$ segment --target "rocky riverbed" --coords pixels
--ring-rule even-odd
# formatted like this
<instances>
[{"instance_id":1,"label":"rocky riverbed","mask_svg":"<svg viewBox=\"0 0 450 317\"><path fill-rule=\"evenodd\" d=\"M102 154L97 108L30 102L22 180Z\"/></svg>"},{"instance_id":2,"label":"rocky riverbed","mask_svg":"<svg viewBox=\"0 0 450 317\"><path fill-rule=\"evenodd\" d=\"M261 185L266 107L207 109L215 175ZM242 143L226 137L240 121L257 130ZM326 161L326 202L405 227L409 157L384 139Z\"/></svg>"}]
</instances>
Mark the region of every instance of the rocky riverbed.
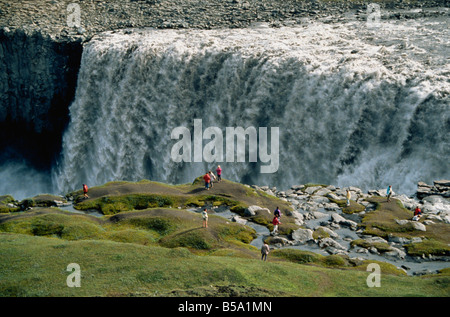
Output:
<instances>
[{"instance_id":1,"label":"rocky riverbed","mask_svg":"<svg viewBox=\"0 0 450 317\"><path fill-rule=\"evenodd\" d=\"M278 191L275 187L261 186L251 186L269 194L290 202L294 210L292 214L301 228L294 231L289 235L274 235L262 234L262 239L267 241L275 248L291 247L326 254L339 254L359 259L373 259L392 263L403 269L409 274L425 274L450 266L448 244L443 244L447 250L434 254L425 252L421 254L408 252L413 245L426 244L429 238L426 233L436 229L435 224L439 224L448 235L450 227L450 202L448 198L450 182L446 180L440 180L429 186L419 181L417 193L411 197L402 194L392 193L391 200L406 211L410 211L411 218L415 207L422 209L423 215L419 222L411 219L398 219L394 220L398 227L391 232L379 232L380 234L368 234L365 222L365 217L377 212L377 205L386 201L386 189L380 189L370 190L366 193L356 187L339 188L334 186L316 185L297 185L286 191ZM250 220L256 211L264 208L257 206L250 206L245 213ZM351 195L351 205L346 207L346 195L348 189ZM234 221L246 223L246 219L238 216L231 216ZM424 187L429 188L428 195L423 192ZM267 209L268 214L274 212Z\"/></svg>"}]
</instances>

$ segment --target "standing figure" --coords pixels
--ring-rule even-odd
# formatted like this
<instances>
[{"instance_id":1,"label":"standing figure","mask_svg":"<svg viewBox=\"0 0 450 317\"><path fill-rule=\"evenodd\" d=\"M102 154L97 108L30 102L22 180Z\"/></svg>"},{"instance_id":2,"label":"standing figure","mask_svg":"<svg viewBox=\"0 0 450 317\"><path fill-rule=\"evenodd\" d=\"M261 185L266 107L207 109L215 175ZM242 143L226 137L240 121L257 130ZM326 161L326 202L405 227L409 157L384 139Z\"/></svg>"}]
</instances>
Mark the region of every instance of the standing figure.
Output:
<instances>
[{"instance_id":1,"label":"standing figure","mask_svg":"<svg viewBox=\"0 0 450 317\"><path fill-rule=\"evenodd\" d=\"M281 212L278 206L277 206L274 212L274 216L278 218L282 217L281 216Z\"/></svg>"},{"instance_id":2,"label":"standing figure","mask_svg":"<svg viewBox=\"0 0 450 317\"><path fill-rule=\"evenodd\" d=\"M203 176L205 183L205 189L208 190L209 190L209 185L211 178L212 177L210 177L208 172L205 172L207 173Z\"/></svg>"},{"instance_id":3,"label":"standing figure","mask_svg":"<svg viewBox=\"0 0 450 317\"><path fill-rule=\"evenodd\" d=\"M349 189L347 189L347 195L346 193L347 202L347 206L350 206L350 202L351 194Z\"/></svg>"},{"instance_id":4,"label":"standing figure","mask_svg":"<svg viewBox=\"0 0 450 317\"><path fill-rule=\"evenodd\" d=\"M387 200L389 203L390 199L390 198L392 194L392 187L390 184L387 189Z\"/></svg>"},{"instance_id":5,"label":"standing figure","mask_svg":"<svg viewBox=\"0 0 450 317\"><path fill-rule=\"evenodd\" d=\"M270 248L268 244L266 243L265 242L261 248L261 260L262 260L266 261L267 257L268 253L269 255L270 249Z\"/></svg>"},{"instance_id":6,"label":"standing figure","mask_svg":"<svg viewBox=\"0 0 450 317\"><path fill-rule=\"evenodd\" d=\"M278 233L278 225L281 224L281 223L278 217L275 216L273 219L272 223L274 227L273 230L271 234L274 235Z\"/></svg>"},{"instance_id":7,"label":"standing figure","mask_svg":"<svg viewBox=\"0 0 450 317\"><path fill-rule=\"evenodd\" d=\"M210 177L210 186L212 189L213 185L213 181L217 180L216 179L216 177L212 171L209 171L208 173Z\"/></svg>"},{"instance_id":8,"label":"standing figure","mask_svg":"<svg viewBox=\"0 0 450 317\"><path fill-rule=\"evenodd\" d=\"M89 198L88 193L87 195L88 191L88 186L85 184L83 184L83 189L84 197L85 199Z\"/></svg>"},{"instance_id":9,"label":"standing figure","mask_svg":"<svg viewBox=\"0 0 450 317\"><path fill-rule=\"evenodd\" d=\"M203 228L207 228L208 226L208 215L206 207L202 212L202 219L203 221L202 226Z\"/></svg>"},{"instance_id":10,"label":"standing figure","mask_svg":"<svg viewBox=\"0 0 450 317\"><path fill-rule=\"evenodd\" d=\"M218 181L219 183L221 180L221 176L222 170L219 164L216 170Z\"/></svg>"}]
</instances>

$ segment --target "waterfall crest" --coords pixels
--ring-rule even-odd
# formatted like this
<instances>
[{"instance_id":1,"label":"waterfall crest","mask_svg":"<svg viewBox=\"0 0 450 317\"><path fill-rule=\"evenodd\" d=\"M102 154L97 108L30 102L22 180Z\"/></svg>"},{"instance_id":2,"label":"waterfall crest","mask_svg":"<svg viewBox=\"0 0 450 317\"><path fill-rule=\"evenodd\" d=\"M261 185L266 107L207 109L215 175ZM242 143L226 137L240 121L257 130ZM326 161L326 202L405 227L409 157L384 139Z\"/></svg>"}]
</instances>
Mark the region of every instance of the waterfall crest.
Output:
<instances>
[{"instance_id":1,"label":"waterfall crest","mask_svg":"<svg viewBox=\"0 0 450 317\"><path fill-rule=\"evenodd\" d=\"M382 188L390 184L399 192L414 192L418 180L429 182L437 178L449 177L450 120L448 98L450 87L448 79L449 69L445 53L448 49L448 31L443 24L412 21L404 21L396 25L387 24L377 29L368 29L361 21L342 24L313 24L275 29L262 26L247 29L227 30L129 30L104 33L93 38L84 48L75 99L70 108L71 121L64 137L61 159L53 174L54 187L61 192L80 188L81 184L99 185L112 180L132 180L149 179L171 183L186 183L220 163L225 178L250 184L270 185L285 188L291 185L310 182L333 184L343 186L355 185L365 189ZM178 163L171 161L171 149L175 142L170 136L173 129L182 125L192 131L194 119L202 119L203 127L218 127L224 131L226 127L279 127L279 170L272 174L260 174L260 162Z\"/></svg>"}]
</instances>

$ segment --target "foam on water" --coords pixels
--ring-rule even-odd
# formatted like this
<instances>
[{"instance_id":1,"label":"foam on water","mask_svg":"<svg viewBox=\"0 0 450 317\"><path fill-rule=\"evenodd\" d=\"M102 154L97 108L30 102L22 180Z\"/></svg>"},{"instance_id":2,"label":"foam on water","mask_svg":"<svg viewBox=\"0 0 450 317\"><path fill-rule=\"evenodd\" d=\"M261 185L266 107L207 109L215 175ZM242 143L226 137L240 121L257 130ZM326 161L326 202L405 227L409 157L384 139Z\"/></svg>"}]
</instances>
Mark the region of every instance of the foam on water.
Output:
<instances>
[{"instance_id":1,"label":"foam on water","mask_svg":"<svg viewBox=\"0 0 450 317\"><path fill-rule=\"evenodd\" d=\"M189 182L218 163L174 163L169 155L175 141L170 138L171 131L177 126L185 126L192 130L194 119L203 119L203 127L280 127L280 168L276 174L259 174L260 163L221 162L225 178L243 182L284 188L293 184L316 182L345 186L352 185L367 189L384 187L391 183L398 192L414 193L417 181L430 182L435 179L449 177L450 122L448 97L450 89L448 56L449 42L447 21L424 20L393 23L384 22L380 28L369 28L362 22L328 24L316 22L293 27L269 28L262 25L247 29L221 30L135 30L108 32L93 38L84 48L75 100L70 107L71 122L64 138L61 160L53 173L55 191L63 192L80 187L82 183L97 185L113 180L139 180L144 178L171 183Z\"/></svg>"}]
</instances>

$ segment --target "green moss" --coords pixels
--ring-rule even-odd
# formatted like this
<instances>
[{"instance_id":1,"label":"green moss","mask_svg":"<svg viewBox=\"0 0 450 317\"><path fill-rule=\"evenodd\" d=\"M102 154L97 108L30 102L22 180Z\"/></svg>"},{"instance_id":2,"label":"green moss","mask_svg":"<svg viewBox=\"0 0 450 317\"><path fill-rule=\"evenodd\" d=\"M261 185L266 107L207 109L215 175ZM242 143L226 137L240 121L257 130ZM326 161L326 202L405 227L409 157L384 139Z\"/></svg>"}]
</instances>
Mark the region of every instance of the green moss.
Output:
<instances>
[{"instance_id":1,"label":"green moss","mask_svg":"<svg viewBox=\"0 0 450 317\"><path fill-rule=\"evenodd\" d=\"M345 200L337 200L327 197L330 201L337 204L338 206L342 208L342 212L348 214L358 213L363 211L365 210L365 206L358 203L352 200L350 200L350 204L351 205L347 206L347 201Z\"/></svg>"},{"instance_id":2,"label":"green moss","mask_svg":"<svg viewBox=\"0 0 450 317\"><path fill-rule=\"evenodd\" d=\"M303 264L310 263L320 263L320 261L323 257L322 255L307 251L304 251L295 249L291 249L285 248L287 249L278 249L274 250L269 254L272 256L290 261L291 262Z\"/></svg>"},{"instance_id":3,"label":"green moss","mask_svg":"<svg viewBox=\"0 0 450 317\"><path fill-rule=\"evenodd\" d=\"M375 247L379 252L387 252L391 250L391 248L389 244L380 242L369 242L365 240L362 239L352 240L351 245L352 247L357 246L359 246L365 248Z\"/></svg>"},{"instance_id":4,"label":"green moss","mask_svg":"<svg viewBox=\"0 0 450 317\"><path fill-rule=\"evenodd\" d=\"M367 272L367 268L369 264L374 263L378 264L380 267L381 274L385 274L401 276L406 276L407 274L406 272L400 269L399 269L394 265L389 263L373 260L364 260L362 264L354 267L354 269L363 271Z\"/></svg>"},{"instance_id":5,"label":"green moss","mask_svg":"<svg viewBox=\"0 0 450 317\"><path fill-rule=\"evenodd\" d=\"M367 213L362 220L361 225L364 229L364 233L367 234L377 235L387 239L388 234L407 232L411 230L406 227L400 225L394 220L399 219L412 219L412 212L403 207L399 200L393 199L388 203L384 197L373 197L366 200L373 203L376 205L376 210Z\"/></svg>"},{"instance_id":6,"label":"green moss","mask_svg":"<svg viewBox=\"0 0 450 317\"><path fill-rule=\"evenodd\" d=\"M417 243L412 243L405 246L408 254L412 256L433 255L439 256L446 255L450 255L450 246L442 242L431 239L426 239L421 242Z\"/></svg>"},{"instance_id":7,"label":"green moss","mask_svg":"<svg viewBox=\"0 0 450 317\"><path fill-rule=\"evenodd\" d=\"M330 236L328 232L327 232L322 228L317 228L313 233L313 238L317 240L317 239L324 238L329 238Z\"/></svg>"},{"instance_id":8,"label":"green moss","mask_svg":"<svg viewBox=\"0 0 450 317\"><path fill-rule=\"evenodd\" d=\"M67 202L67 200L59 196L47 194L42 194L34 197L32 199L34 203L34 206L43 207L47 207L56 206L55 200L56 201Z\"/></svg>"},{"instance_id":9,"label":"green moss","mask_svg":"<svg viewBox=\"0 0 450 317\"><path fill-rule=\"evenodd\" d=\"M168 239L163 240L161 244L166 247L172 248L177 247L184 247L192 249L203 250L207 250L212 248L212 244L208 237L203 234L203 232L194 231L190 231L179 235L172 236Z\"/></svg>"},{"instance_id":10,"label":"green moss","mask_svg":"<svg viewBox=\"0 0 450 317\"><path fill-rule=\"evenodd\" d=\"M169 195L147 194L129 194L131 195L115 196L106 196L96 199L83 201L75 205L74 208L80 210L87 210L94 209L99 211L106 215L112 215L123 211L138 210L161 207L170 207L177 204L177 198Z\"/></svg>"},{"instance_id":11,"label":"green moss","mask_svg":"<svg viewBox=\"0 0 450 317\"><path fill-rule=\"evenodd\" d=\"M153 230L157 232L161 235L165 235L170 233L174 231L177 227L174 223L174 222L169 219L168 219L161 217L157 217L153 218L147 219L142 219L136 218L130 219L130 223L141 226L145 227L143 228Z\"/></svg>"},{"instance_id":12,"label":"green moss","mask_svg":"<svg viewBox=\"0 0 450 317\"><path fill-rule=\"evenodd\" d=\"M15 198L14 200L13 196L9 195L3 195L1 196L0 197L0 204L16 203L15 202Z\"/></svg>"},{"instance_id":13,"label":"green moss","mask_svg":"<svg viewBox=\"0 0 450 317\"><path fill-rule=\"evenodd\" d=\"M346 260L342 256L338 255L328 255L330 256L326 256L320 260L326 267L344 267L348 266L348 264Z\"/></svg>"}]
</instances>

